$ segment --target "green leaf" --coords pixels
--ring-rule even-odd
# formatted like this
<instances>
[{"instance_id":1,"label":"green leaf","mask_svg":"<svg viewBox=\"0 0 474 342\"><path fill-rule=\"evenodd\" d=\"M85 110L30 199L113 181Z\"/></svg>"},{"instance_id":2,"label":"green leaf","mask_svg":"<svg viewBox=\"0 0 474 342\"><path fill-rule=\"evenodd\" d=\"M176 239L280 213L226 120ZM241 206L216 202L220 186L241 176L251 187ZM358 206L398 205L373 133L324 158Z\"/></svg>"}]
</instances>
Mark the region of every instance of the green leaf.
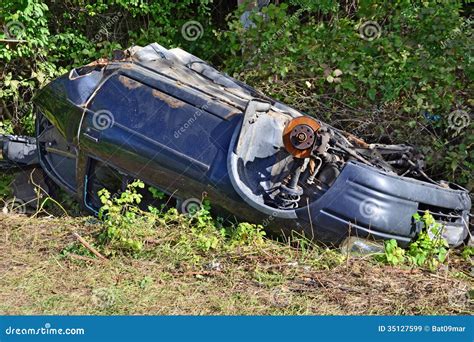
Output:
<instances>
[{"instance_id":1,"label":"green leaf","mask_svg":"<svg viewBox=\"0 0 474 342\"><path fill-rule=\"evenodd\" d=\"M375 101L376 97L376 89L372 88L370 88L367 92L368 97L373 101Z\"/></svg>"},{"instance_id":2,"label":"green leaf","mask_svg":"<svg viewBox=\"0 0 474 342\"><path fill-rule=\"evenodd\" d=\"M357 91L356 90L356 88L355 84L349 81L345 81L342 83L342 87L353 92Z\"/></svg>"}]
</instances>

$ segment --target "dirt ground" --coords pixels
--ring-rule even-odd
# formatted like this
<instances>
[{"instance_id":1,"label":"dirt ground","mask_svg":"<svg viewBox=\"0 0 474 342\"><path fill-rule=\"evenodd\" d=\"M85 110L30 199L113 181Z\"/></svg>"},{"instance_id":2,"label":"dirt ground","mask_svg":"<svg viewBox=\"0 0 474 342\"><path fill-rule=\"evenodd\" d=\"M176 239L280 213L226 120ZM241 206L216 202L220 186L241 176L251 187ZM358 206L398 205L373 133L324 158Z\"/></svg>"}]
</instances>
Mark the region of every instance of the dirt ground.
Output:
<instances>
[{"instance_id":1,"label":"dirt ground","mask_svg":"<svg viewBox=\"0 0 474 342\"><path fill-rule=\"evenodd\" d=\"M64 253L64 249L75 240L72 232L78 232L83 236L98 227L89 224L83 219L55 218L34 218L22 216L7 216L0 214L0 314L14 315L37 314L78 315L82 314L209 315L386 315L446 315L473 314L473 302L467 295L474 287L472 272L469 266L458 257L450 256L448 264L436 273L423 270L387 266L376 263L372 258L349 257L333 262L331 258L338 258L334 252L320 253L318 257L304 257L284 246L268 240L264 249L254 253L246 252L236 256L215 255L203 260L203 267L185 267L169 253L164 257L159 253L145 260L121 256L112 257L107 261ZM157 251L161 248L158 240Z\"/></svg>"}]
</instances>

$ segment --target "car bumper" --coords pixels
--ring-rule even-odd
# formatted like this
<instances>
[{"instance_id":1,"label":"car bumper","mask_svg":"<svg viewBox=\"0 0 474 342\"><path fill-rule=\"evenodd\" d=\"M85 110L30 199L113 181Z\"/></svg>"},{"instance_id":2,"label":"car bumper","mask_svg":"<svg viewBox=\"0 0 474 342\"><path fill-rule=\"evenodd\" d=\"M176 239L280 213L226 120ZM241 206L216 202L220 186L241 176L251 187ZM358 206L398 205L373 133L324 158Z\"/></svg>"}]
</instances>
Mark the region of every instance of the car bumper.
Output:
<instances>
[{"instance_id":1,"label":"car bumper","mask_svg":"<svg viewBox=\"0 0 474 342\"><path fill-rule=\"evenodd\" d=\"M407 245L422 227L414 223L413 214L427 210L439 221L444 225L445 229L443 234L451 246L456 246L462 243L468 235L468 217L471 206L471 200L467 191L444 188L433 184L382 172L375 168L356 162L349 162L344 168L336 181L326 193L307 208L302 208L295 211L300 221L304 221L309 233L326 242L339 243L349 234L364 237L370 236L377 239L397 239L401 245Z\"/></svg>"}]
</instances>

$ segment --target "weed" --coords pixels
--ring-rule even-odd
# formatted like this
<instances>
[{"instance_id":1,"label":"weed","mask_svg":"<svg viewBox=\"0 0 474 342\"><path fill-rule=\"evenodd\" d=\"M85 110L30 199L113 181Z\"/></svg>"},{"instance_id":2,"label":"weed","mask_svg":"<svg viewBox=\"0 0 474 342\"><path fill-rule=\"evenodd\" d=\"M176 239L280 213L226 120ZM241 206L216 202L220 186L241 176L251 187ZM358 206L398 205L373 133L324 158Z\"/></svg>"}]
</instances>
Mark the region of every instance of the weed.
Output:
<instances>
[{"instance_id":1,"label":"weed","mask_svg":"<svg viewBox=\"0 0 474 342\"><path fill-rule=\"evenodd\" d=\"M149 276L146 276L141 280L139 285L141 289L145 289L149 287L153 284L153 278Z\"/></svg>"},{"instance_id":2,"label":"weed","mask_svg":"<svg viewBox=\"0 0 474 342\"><path fill-rule=\"evenodd\" d=\"M422 224L422 230L415 241L410 244L407 250L400 248L395 240L389 240L385 242L385 250L384 254L376 256L377 260L393 265L407 264L413 266L426 267L433 271L437 269L440 264L445 262L448 251L448 245L446 241L441 235L443 227L434 218L427 210L422 217L418 214L413 215L416 222Z\"/></svg>"},{"instance_id":3,"label":"weed","mask_svg":"<svg viewBox=\"0 0 474 342\"><path fill-rule=\"evenodd\" d=\"M0 198L4 199L10 197L12 194L11 184L13 180L14 176L15 175L2 173L1 175L0 173Z\"/></svg>"},{"instance_id":4,"label":"weed","mask_svg":"<svg viewBox=\"0 0 474 342\"><path fill-rule=\"evenodd\" d=\"M113 254L118 250L135 254L142 251L145 239L154 234L154 226L155 222L154 215L149 215L141 210L138 206L143 196L138 193L137 189L144 189L144 183L140 181L135 181L127 185L127 189L119 195L113 196L107 189L102 189L98 193L100 199L103 204L99 211L99 218L104 222L104 228L99 237L99 243L104 246L106 250L106 254Z\"/></svg>"},{"instance_id":5,"label":"weed","mask_svg":"<svg viewBox=\"0 0 474 342\"><path fill-rule=\"evenodd\" d=\"M171 261L175 268L181 268L185 265L192 267L202 267L204 259L226 256L234 256L238 259L244 253L254 254L269 246L263 226L244 222L226 226L225 221L219 218L213 219L209 200L204 199L202 205L192 213L182 215L174 208L165 211L149 206L147 212L139 208L143 196L138 192L145 187L143 182L136 180L128 185L126 191L112 196L108 190L102 189L98 194L103 205L98 213L103 225L102 231L95 238L95 245L105 254L110 256L119 253L130 254L136 257L146 258L163 257ZM427 212L422 216L415 214L414 219L422 228L416 239L406 250L399 247L396 240L386 240L384 253L375 256L376 260L391 265L408 265L414 267L425 267L433 271L446 261L448 245L441 235L443 226L436 222L431 213ZM343 254L328 248L322 248L305 237L292 235L287 243L294 248L296 253L289 253L286 262L295 261L299 264L318 269L332 269L347 260ZM155 239L158 229L176 228L167 230L167 237L162 239L163 245L157 248ZM164 194L155 188L148 188L154 198L162 199ZM66 251L84 255L84 250L72 247ZM463 255L472 256L472 250L466 249ZM152 245L146 245L150 240Z\"/></svg>"},{"instance_id":6,"label":"weed","mask_svg":"<svg viewBox=\"0 0 474 342\"><path fill-rule=\"evenodd\" d=\"M79 246L70 246L72 231L76 231L99 251L117 246L113 245L100 246L98 237L105 227L103 223L98 224L88 219L64 217L60 218L0 216L0 260L8 261L0 264L0 310L3 314L112 314L119 315L142 314L174 315L178 314L279 315L397 314L421 315L444 314L473 314L467 301L455 306L445 297L454 288L472 288L472 278L466 273L468 265L455 253L446 261L452 271L441 277L433 277L425 272L407 272L396 267L386 267L367 258L346 258L334 249L327 249L309 241L301 243L305 246L304 254L296 241L282 243L271 239L263 238L263 244L256 247L243 244L230 248L231 235L222 236L217 247L206 252L195 248L190 231L194 222L174 209L160 214L154 226L153 242L146 241L137 258L129 258L129 252L118 248L105 267L102 262L94 261L88 251ZM61 250L90 257L83 260L69 256L58 258L56 254ZM219 234L220 227L216 222L216 229L208 234ZM179 244L184 235L188 238L187 244ZM11 267L11 260L22 267Z\"/></svg>"},{"instance_id":7,"label":"weed","mask_svg":"<svg viewBox=\"0 0 474 342\"><path fill-rule=\"evenodd\" d=\"M230 244L233 246L239 246L243 245L254 246L260 246L264 244L264 238L266 234L261 225L257 225L244 222L238 224L235 228L231 229L230 236Z\"/></svg>"},{"instance_id":8,"label":"weed","mask_svg":"<svg viewBox=\"0 0 474 342\"><path fill-rule=\"evenodd\" d=\"M158 199L161 200L165 198L165 193L156 188L152 187L147 188L152 195L154 199Z\"/></svg>"},{"instance_id":9,"label":"weed","mask_svg":"<svg viewBox=\"0 0 474 342\"><path fill-rule=\"evenodd\" d=\"M281 273L275 272L271 272L263 270L261 270L257 268L254 272L253 277L260 285L265 286L271 288L283 284L285 280L283 275Z\"/></svg>"},{"instance_id":10,"label":"weed","mask_svg":"<svg viewBox=\"0 0 474 342\"><path fill-rule=\"evenodd\" d=\"M420 232L417 240L410 244L408 251L408 256L410 263L419 266L427 266L429 269L434 270L438 267L440 263L443 263L446 259L448 251L448 242L441 236L443 228L441 224L435 221L434 218L427 210L422 217L418 213L413 216L416 221L422 223L424 230Z\"/></svg>"},{"instance_id":11,"label":"weed","mask_svg":"<svg viewBox=\"0 0 474 342\"><path fill-rule=\"evenodd\" d=\"M462 252L461 253L462 258L467 261L472 260L472 259L474 255L474 247L472 246L465 246Z\"/></svg>"},{"instance_id":12,"label":"weed","mask_svg":"<svg viewBox=\"0 0 474 342\"><path fill-rule=\"evenodd\" d=\"M405 254L405 250L399 247L396 240L392 239L385 241L384 247L385 245L385 251L383 255L381 256L376 256L379 261L385 262L391 265L398 265L403 264L406 260Z\"/></svg>"}]
</instances>

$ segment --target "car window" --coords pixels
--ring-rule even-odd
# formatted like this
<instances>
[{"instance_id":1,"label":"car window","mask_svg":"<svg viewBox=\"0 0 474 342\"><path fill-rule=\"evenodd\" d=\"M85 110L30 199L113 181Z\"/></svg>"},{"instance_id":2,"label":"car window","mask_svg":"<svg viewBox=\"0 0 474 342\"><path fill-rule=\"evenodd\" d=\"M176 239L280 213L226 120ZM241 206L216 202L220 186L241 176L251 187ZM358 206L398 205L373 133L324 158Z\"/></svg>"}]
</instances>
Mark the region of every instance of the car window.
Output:
<instances>
[{"instance_id":1,"label":"car window","mask_svg":"<svg viewBox=\"0 0 474 342\"><path fill-rule=\"evenodd\" d=\"M114 168L113 167L95 159L90 159L88 172L86 179L85 203L88 208L97 212L102 205L98 196L98 192L103 189L107 189L112 194L118 193L124 189L126 185L126 177Z\"/></svg>"}]
</instances>

